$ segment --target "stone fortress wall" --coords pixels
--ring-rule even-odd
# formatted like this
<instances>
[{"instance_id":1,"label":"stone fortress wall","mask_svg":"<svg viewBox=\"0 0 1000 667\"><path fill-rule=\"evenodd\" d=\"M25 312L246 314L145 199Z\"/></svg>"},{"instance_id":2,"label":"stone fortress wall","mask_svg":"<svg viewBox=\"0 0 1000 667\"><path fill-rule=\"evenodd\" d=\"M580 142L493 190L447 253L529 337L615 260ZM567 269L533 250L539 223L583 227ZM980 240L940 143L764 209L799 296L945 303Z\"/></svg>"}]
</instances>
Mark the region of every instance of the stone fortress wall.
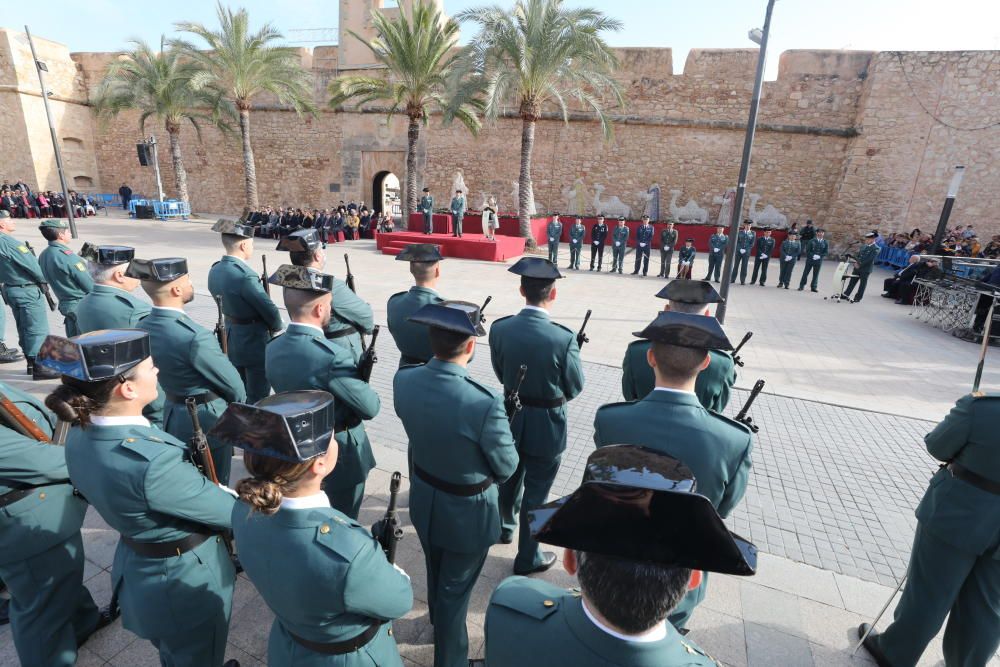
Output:
<instances>
[{"instance_id":1,"label":"stone fortress wall","mask_svg":"<svg viewBox=\"0 0 1000 667\"><path fill-rule=\"evenodd\" d=\"M951 221L976 226L981 237L1000 232L1000 221L986 212L1000 175L1000 52L901 52L789 51L780 55L778 78L765 83L747 194L759 194L758 211L769 204L795 222L811 218L831 230L836 246L875 226L885 231L934 228L954 165L965 164L968 171ZM576 113L568 124L553 118L538 122L533 164L534 193L542 211L570 210L565 191L581 178L589 213L594 211L595 185L603 185L599 206L616 196L638 216L644 208L640 193L659 184L661 218L693 199L714 223L724 189L736 184L757 50L691 50L681 75L674 75L671 49L618 48L627 109L617 110L614 141L605 143L596 120ZM326 84L341 72L341 50L336 45L301 50L303 65L314 72L318 117L302 116L264 99L251 114L261 204L327 207L342 199L371 200L373 179L382 171L404 174L406 135L405 117L386 118L378 109L335 111L326 107ZM137 191L156 194L152 170L138 166L134 145L141 137L135 113L104 123L93 120L86 102L114 53L68 53L64 46L34 38L50 70L48 81L70 182L82 190L112 192L125 180ZM479 206L484 191L497 195L502 209L513 210L511 191L519 171L520 119L502 117L473 139L459 124L444 128L435 116L421 132L418 163L439 205L447 205L455 171L462 168L473 206ZM0 120L8 130L0 136L0 178L24 179L54 190L58 184L36 77L23 34L0 29ZM205 128L201 144L189 126L182 138L192 204L196 211L238 214L243 206L242 163L238 138ZM174 192L165 132L151 120L146 129L161 141L160 162L165 192Z\"/></svg>"}]
</instances>

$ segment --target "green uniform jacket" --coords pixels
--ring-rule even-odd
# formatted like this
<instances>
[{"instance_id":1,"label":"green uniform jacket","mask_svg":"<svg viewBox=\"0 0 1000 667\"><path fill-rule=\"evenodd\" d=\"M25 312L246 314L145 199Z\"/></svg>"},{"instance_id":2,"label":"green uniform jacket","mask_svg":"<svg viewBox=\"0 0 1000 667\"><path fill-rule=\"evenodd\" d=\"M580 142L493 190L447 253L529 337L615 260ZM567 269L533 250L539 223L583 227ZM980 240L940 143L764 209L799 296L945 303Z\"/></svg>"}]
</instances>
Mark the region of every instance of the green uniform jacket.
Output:
<instances>
[{"instance_id":1,"label":"green uniform jacket","mask_svg":"<svg viewBox=\"0 0 1000 667\"><path fill-rule=\"evenodd\" d=\"M439 303L444 301L435 290L414 285L409 291L396 293L389 298L387 306L387 321L389 330L401 355L400 366L424 363L433 357L429 337L429 330L426 325L409 322L408 318L427 303Z\"/></svg>"},{"instance_id":2,"label":"green uniform jacket","mask_svg":"<svg viewBox=\"0 0 1000 667\"><path fill-rule=\"evenodd\" d=\"M773 251L776 241L773 237L760 236L756 241L756 245L755 254L758 258L769 259Z\"/></svg>"},{"instance_id":3,"label":"green uniform jacket","mask_svg":"<svg viewBox=\"0 0 1000 667\"><path fill-rule=\"evenodd\" d=\"M563 226L561 222L551 221L547 225L548 244L558 244L562 238Z\"/></svg>"},{"instance_id":4,"label":"green uniform jacket","mask_svg":"<svg viewBox=\"0 0 1000 667\"><path fill-rule=\"evenodd\" d=\"M371 334L374 327L374 318L371 306L351 291L346 282L334 277L332 296L332 317L329 324L325 327L325 332L331 334L347 330L351 330L349 334L330 339L337 345L349 349L355 362L359 361L363 351L360 333Z\"/></svg>"},{"instance_id":5,"label":"green uniform jacket","mask_svg":"<svg viewBox=\"0 0 1000 667\"><path fill-rule=\"evenodd\" d=\"M0 565L23 560L45 551L65 541L80 530L87 508L87 502L81 497L74 494L67 467L65 448L39 442L4 426L0 426L0 495L18 489L29 487L41 487L38 492L0 509ZM51 437L56 419L39 400L9 385L0 383L0 390L30 419Z\"/></svg>"},{"instance_id":6,"label":"green uniform jacket","mask_svg":"<svg viewBox=\"0 0 1000 667\"><path fill-rule=\"evenodd\" d=\"M75 311L81 299L94 289L94 283L88 271L86 262L63 244L53 240L41 254L38 260L42 272L58 300L59 313L66 315Z\"/></svg>"},{"instance_id":7,"label":"green uniform jacket","mask_svg":"<svg viewBox=\"0 0 1000 667\"><path fill-rule=\"evenodd\" d=\"M151 312L151 304L137 298L130 293L119 288L101 284L96 284L91 292L79 302L76 312L77 324L81 333L88 333L92 331L107 329L136 328L139 322Z\"/></svg>"},{"instance_id":8,"label":"green uniform jacket","mask_svg":"<svg viewBox=\"0 0 1000 667\"><path fill-rule=\"evenodd\" d=\"M583 390L584 380L579 348L573 331L551 320L548 313L526 307L516 315L498 319L491 325L489 336L491 360L494 372L507 393L513 391L520 365L525 363L528 368L519 392L522 399L556 399L562 396L569 402ZM565 451L567 438L566 403L556 408L544 408L524 406L510 424L521 455L552 459Z\"/></svg>"},{"instance_id":9,"label":"green uniform jacket","mask_svg":"<svg viewBox=\"0 0 1000 667\"><path fill-rule=\"evenodd\" d=\"M419 206L420 212L426 214L430 214L433 212L434 200L432 196L428 195L421 198Z\"/></svg>"},{"instance_id":10,"label":"green uniform jacket","mask_svg":"<svg viewBox=\"0 0 1000 667\"><path fill-rule=\"evenodd\" d=\"M953 476L950 471L943 469L935 474L916 512L922 528L965 553L984 555L1000 560L1000 496L987 492ZM996 432L1000 419L1000 394L978 396L969 394L960 399L941 423L925 437L925 444L929 453L937 459L946 462L956 462L971 471L996 483L1000 483L1000 450L997 446Z\"/></svg>"},{"instance_id":11,"label":"green uniform jacket","mask_svg":"<svg viewBox=\"0 0 1000 667\"><path fill-rule=\"evenodd\" d=\"M806 245L806 257L807 261L821 261L828 253L829 249L828 242L825 238L821 239L813 238ZM819 260L813 260L814 255L819 255Z\"/></svg>"},{"instance_id":12,"label":"green uniform jacket","mask_svg":"<svg viewBox=\"0 0 1000 667\"><path fill-rule=\"evenodd\" d=\"M787 256L792 258L789 261L796 261L801 253L801 243L797 241L784 240L781 245L781 261L786 261Z\"/></svg>"},{"instance_id":13,"label":"green uniform jacket","mask_svg":"<svg viewBox=\"0 0 1000 667\"><path fill-rule=\"evenodd\" d=\"M458 224L466 210L466 201L464 197L461 198L453 197L450 203L450 209L454 217L455 224Z\"/></svg>"},{"instance_id":14,"label":"green uniform jacket","mask_svg":"<svg viewBox=\"0 0 1000 667\"><path fill-rule=\"evenodd\" d=\"M611 233L612 243L612 247L623 251L627 246L627 242L629 237L629 230L628 226L620 227L615 226Z\"/></svg>"},{"instance_id":15,"label":"green uniform jacket","mask_svg":"<svg viewBox=\"0 0 1000 667\"><path fill-rule=\"evenodd\" d=\"M230 528L234 498L204 477L191 462L186 444L156 428L136 425L103 426L71 427L66 444L66 461L74 484L115 531L139 542L163 542L179 540L195 532L215 532ZM119 593L124 627L144 638L174 636L186 632L210 631L223 610L228 619L236 574L222 541L216 536L178 557L159 559L140 556L120 541L116 549L112 571L112 585Z\"/></svg>"},{"instance_id":16,"label":"green uniform jacket","mask_svg":"<svg viewBox=\"0 0 1000 667\"><path fill-rule=\"evenodd\" d=\"M594 624L586 614L580 595L544 581L522 577L511 577L502 582L493 593L487 612L485 624L486 646L486 661L489 667L547 667L555 663L577 667L689 667L714 666L718 664L691 641L683 637L667 622L667 637L655 642L632 642L613 637ZM554 663L553 655L559 655Z\"/></svg>"},{"instance_id":17,"label":"green uniform jacket","mask_svg":"<svg viewBox=\"0 0 1000 667\"><path fill-rule=\"evenodd\" d=\"M695 391L699 401L706 409L722 413L728 404L731 390L737 379L736 367L731 355L723 351L710 350L710 365L697 376ZM631 401L646 397L655 385L655 375L648 363L646 354L652 344L645 340L638 340L629 344L622 363L623 374L622 381L622 392L625 399Z\"/></svg>"},{"instance_id":18,"label":"green uniform jacket","mask_svg":"<svg viewBox=\"0 0 1000 667\"><path fill-rule=\"evenodd\" d=\"M676 244L678 236L678 229L671 230L664 228L660 233L660 248L665 251L673 250Z\"/></svg>"},{"instance_id":19,"label":"green uniform jacket","mask_svg":"<svg viewBox=\"0 0 1000 667\"><path fill-rule=\"evenodd\" d=\"M856 274L870 274L874 268L874 263L880 252L878 247L875 243L863 245L859 250L857 255L858 265L856 269Z\"/></svg>"},{"instance_id":20,"label":"green uniform jacket","mask_svg":"<svg viewBox=\"0 0 1000 667\"><path fill-rule=\"evenodd\" d=\"M226 330L229 358L236 367L257 367L263 364L264 348L269 340L271 331L278 332L284 327L278 309L264 290L259 276L243 261L228 254L211 267L208 277L208 287L212 295L222 297L222 308L226 318ZM247 324L237 324L231 318L247 321L256 320Z\"/></svg>"},{"instance_id":21,"label":"green uniform jacket","mask_svg":"<svg viewBox=\"0 0 1000 667\"><path fill-rule=\"evenodd\" d=\"M577 225L575 224L570 227L568 232L571 245L579 247L581 246L586 233L586 228L583 224Z\"/></svg>"},{"instance_id":22,"label":"green uniform jacket","mask_svg":"<svg viewBox=\"0 0 1000 667\"><path fill-rule=\"evenodd\" d=\"M723 257L723 251L726 247L728 243L728 236L724 235L713 234L709 239L710 251L717 257ZM717 248L719 252L715 252Z\"/></svg>"},{"instance_id":23,"label":"green uniform jacket","mask_svg":"<svg viewBox=\"0 0 1000 667\"><path fill-rule=\"evenodd\" d=\"M272 516L251 512L248 505L237 501L232 514L233 533L240 548L240 559L246 573L276 617L272 626L268 646L268 663L272 665L336 665L342 667L401 666L402 662L388 621L403 616L412 608L413 596L409 578L389 564L378 543L364 527L333 508L281 509ZM348 640L364 632L374 619L385 623L374 638L359 650L336 658L309 651L293 639L290 634L313 642L330 643Z\"/></svg>"},{"instance_id":24,"label":"green uniform jacket","mask_svg":"<svg viewBox=\"0 0 1000 667\"><path fill-rule=\"evenodd\" d=\"M19 241L9 234L0 233L0 284L7 286L16 286L24 284L38 284L47 282L36 259L28 245Z\"/></svg>"},{"instance_id":25,"label":"green uniform jacket","mask_svg":"<svg viewBox=\"0 0 1000 667\"><path fill-rule=\"evenodd\" d=\"M689 248L685 246L679 249L679 260L683 262L687 262L693 264L696 254L696 248L692 246Z\"/></svg>"},{"instance_id":26,"label":"green uniform jacket","mask_svg":"<svg viewBox=\"0 0 1000 667\"><path fill-rule=\"evenodd\" d=\"M446 482L454 484L476 484L491 476L498 484L508 479L517 468L518 458L504 408L502 396L471 378L464 367L434 358L425 365L400 368L394 379L395 410L406 431L413 465ZM465 553L481 552L497 542L501 532L497 483L475 496L464 497L439 491L414 474L411 478L410 517L423 542L450 551Z\"/></svg>"},{"instance_id":27,"label":"green uniform jacket","mask_svg":"<svg viewBox=\"0 0 1000 667\"><path fill-rule=\"evenodd\" d=\"M381 409L379 395L358 376L356 365L348 351L326 339L318 328L291 322L283 335L274 338L266 349L265 373L276 392L303 390L322 390L333 394L336 400L336 440L340 447L337 465L324 484L329 489L343 489L364 483L370 470L375 466L375 459L362 421L373 419Z\"/></svg>"},{"instance_id":28,"label":"green uniform jacket","mask_svg":"<svg viewBox=\"0 0 1000 667\"><path fill-rule=\"evenodd\" d=\"M746 231L742 230L738 232L736 242L737 256L749 254L753 246L756 235L752 230ZM740 254L740 250L746 251Z\"/></svg>"}]
</instances>

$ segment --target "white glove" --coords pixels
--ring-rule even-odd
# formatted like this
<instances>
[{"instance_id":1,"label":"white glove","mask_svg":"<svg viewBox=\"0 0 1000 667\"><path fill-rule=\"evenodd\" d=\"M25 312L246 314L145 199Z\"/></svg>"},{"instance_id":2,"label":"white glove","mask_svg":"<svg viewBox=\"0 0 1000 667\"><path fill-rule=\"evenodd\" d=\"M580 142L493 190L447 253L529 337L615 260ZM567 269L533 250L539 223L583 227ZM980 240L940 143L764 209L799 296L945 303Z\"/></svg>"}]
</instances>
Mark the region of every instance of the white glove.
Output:
<instances>
[{"instance_id":1,"label":"white glove","mask_svg":"<svg viewBox=\"0 0 1000 667\"><path fill-rule=\"evenodd\" d=\"M647 245L644 243L640 243L639 245L640 247L644 247Z\"/></svg>"},{"instance_id":2,"label":"white glove","mask_svg":"<svg viewBox=\"0 0 1000 667\"><path fill-rule=\"evenodd\" d=\"M784 258L786 262L788 261L792 261L793 259L793 257L791 256L785 256L785 258Z\"/></svg>"},{"instance_id":3,"label":"white glove","mask_svg":"<svg viewBox=\"0 0 1000 667\"><path fill-rule=\"evenodd\" d=\"M620 242L615 242L615 246L617 247L620 246Z\"/></svg>"},{"instance_id":4,"label":"white glove","mask_svg":"<svg viewBox=\"0 0 1000 667\"><path fill-rule=\"evenodd\" d=\"M713 252L717 252L716 253L720 251L720 248L713 248Z\"/></svg>"},{"instance_id":5,"label":"white glove","mask_svg":"<svg viewBox=\"0 0 1000 667\"><path fill-rule=\"evenodd\" d=\"M555 242L555 238L550 237L549 240L550 243L554 243Z\"/></svg>"},{"instance_id":6,"label":"white glove","mask_svg":"<svg viewBox=\"0 0 1000 667\"><path fill-rule=\"evenodd\" d=\"M593 245L597 246L600 245L600 241L595 241L597 240L593 241Z\"/></svg>"},{"instance_id":7,"label":"white glove","mask_svg":"<svg viewBox=\"0 0 1000 667\"><path fill-rule=\"evenodd\" d=\"M765 254L761 254L759 257L760 260L766 260L768 257L769 256Z\"/></svg>"},{"instance_id":8,"label":"white glove","mask_svg":"<svg viewBox=\"0 0 1000 667\"><path fill-rule=\"evenodd\" d=\"M815 254L811 256L813 260L820 260L820 255L816 254Z\"/></svg>"},{"instance_id":9,"label":"white glove","mask_svg":"<svg viewBox=\"0 0 1000 667\"><path fill-rule=\"evenodd\" d=\"M746 250L745 249L741 249L739 250L740 254L745 254L746 252Z\"/></svg>"}]
</instances>

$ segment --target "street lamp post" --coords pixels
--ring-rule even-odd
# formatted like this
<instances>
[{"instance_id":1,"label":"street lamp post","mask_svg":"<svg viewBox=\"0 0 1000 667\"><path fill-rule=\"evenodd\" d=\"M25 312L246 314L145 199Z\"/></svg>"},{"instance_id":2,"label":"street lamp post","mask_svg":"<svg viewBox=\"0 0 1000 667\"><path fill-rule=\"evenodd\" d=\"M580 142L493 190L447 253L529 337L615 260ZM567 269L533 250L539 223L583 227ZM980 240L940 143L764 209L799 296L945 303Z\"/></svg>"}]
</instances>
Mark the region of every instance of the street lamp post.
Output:
<instances>
[{"instance_id":1,"label":"street lamp post","mask_svg":"<svg viewBox=\"0 0 1000 667\"><path fill-rule=\"evenodd\" d=\"M940 255L943 238L947 228L947 224L965 172L965 167L960 165L955 167L953 177L946 195L946 199L939 220L936 230L933 242L932 255Z\"/></svg>"},{"instance_id":2,"label":"street lamp post","mask_svg":"<svg viewBox=\"0 0 1000 667\"><path fill-rule=\"evenodd\" d=\"M732 268L736 250L736 242L743 206L753 141L756 127L771 19L775 0L768 0L763 30L750 30L749 38L760 45L756 73L745 137L741 164L732 214L723 270L723 275L720 293L722 300L718 305L716 315L720 325L725 322Z\"/></svg>"}]
</instances>

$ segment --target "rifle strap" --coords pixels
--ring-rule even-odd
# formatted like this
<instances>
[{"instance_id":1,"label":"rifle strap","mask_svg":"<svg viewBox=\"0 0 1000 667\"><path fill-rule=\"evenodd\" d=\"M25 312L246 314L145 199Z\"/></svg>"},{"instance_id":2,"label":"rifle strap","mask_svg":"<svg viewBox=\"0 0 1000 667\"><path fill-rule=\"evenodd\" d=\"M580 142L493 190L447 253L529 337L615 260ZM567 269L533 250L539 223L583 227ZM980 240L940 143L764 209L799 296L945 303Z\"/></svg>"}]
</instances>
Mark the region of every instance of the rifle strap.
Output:
<instances>
[{"instance_id":1,"label":"rifle strap","mask_svg":"<svg viewBox=\"0 0 1000 667\"><path fill-rule=\"evenodd\" d=\"M165 392L165 397L166 401L180 405L184 405L188 397L194 399L195 403L202 405L210 403L219 398L221 398L213 392L209 391L201 394L190 396L183 396Z\"/></svg>"}]
</instances>

